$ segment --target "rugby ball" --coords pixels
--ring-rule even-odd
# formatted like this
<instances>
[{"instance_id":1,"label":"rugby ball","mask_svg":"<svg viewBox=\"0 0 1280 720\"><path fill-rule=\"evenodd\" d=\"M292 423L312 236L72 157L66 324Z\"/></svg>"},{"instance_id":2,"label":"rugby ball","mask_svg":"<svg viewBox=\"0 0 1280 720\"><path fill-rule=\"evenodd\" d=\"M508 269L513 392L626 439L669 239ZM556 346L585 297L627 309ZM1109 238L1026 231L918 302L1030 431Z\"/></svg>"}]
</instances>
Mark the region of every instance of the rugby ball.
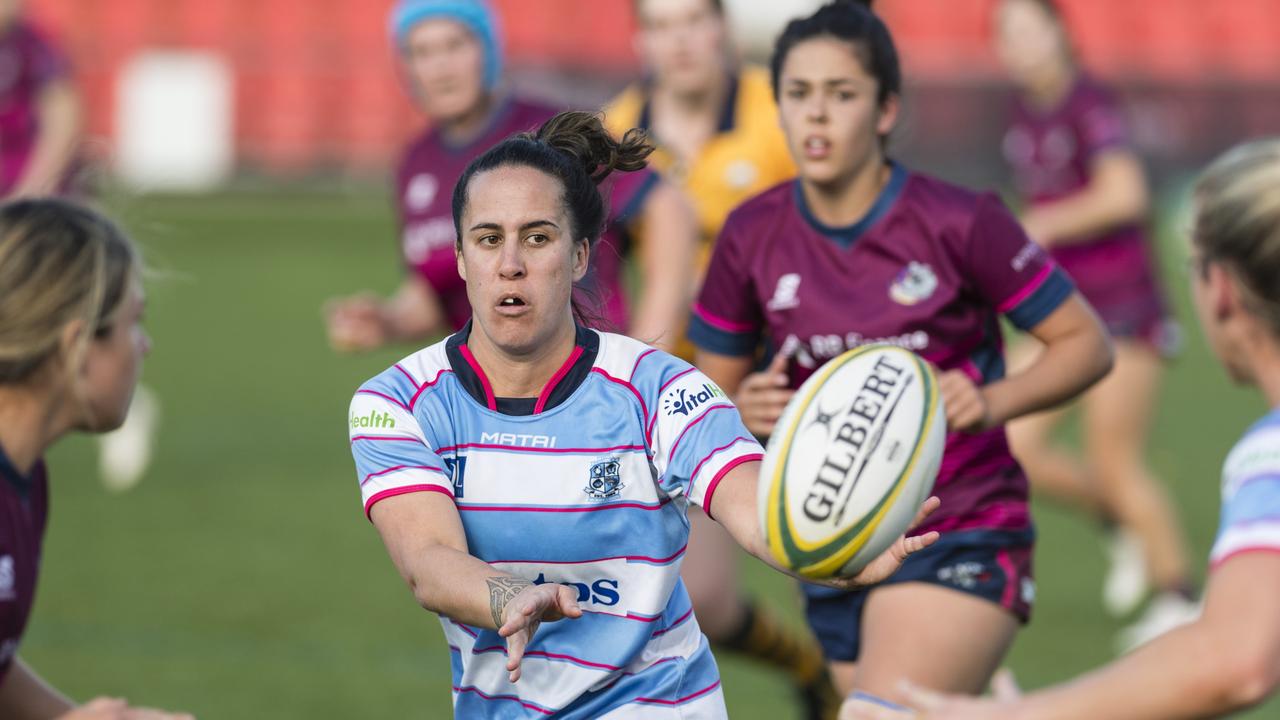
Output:
<instances>
[{"instance_id":1,"label":"rugby ball","mask_svg":"<svg viewBox=\"0 0 1280 720\"><path fill-rule=\"evenodd\" d=\"M871 344L852 350L826 363L800 387L785 409L771 437L761 469L758 493L760 519L769 550L780 565L806 577L853 576L889 547L906 530L922 502L929 497L941 463L947 429L944 410L932 368L914 353L894 346Z\"/></svg>"}]
</instances>

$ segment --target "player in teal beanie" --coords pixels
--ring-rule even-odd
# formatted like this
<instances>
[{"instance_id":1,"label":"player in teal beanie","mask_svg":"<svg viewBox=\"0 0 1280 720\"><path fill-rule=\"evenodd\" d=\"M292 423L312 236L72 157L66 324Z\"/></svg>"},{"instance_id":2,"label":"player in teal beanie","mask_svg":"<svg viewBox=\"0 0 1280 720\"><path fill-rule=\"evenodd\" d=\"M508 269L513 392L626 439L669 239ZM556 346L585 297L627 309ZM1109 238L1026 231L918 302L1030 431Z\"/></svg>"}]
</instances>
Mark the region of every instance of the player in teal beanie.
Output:
<instances>
[{"instance_id":1,"label":"player in teal beanie","mask_svg":"<svg viewBox=\"0 0 1280 720\"><path fill-rule=\"evenodd\" d=\"M484 87L488 92L495 88L501 76L502 56L500 44L500 33L497 18L485 0L400 0L391 12L390 28L396 47L403 47L408 34L413 27L424 20L444 18L455 21L467 27L476 37L483 47L485 58Z\"/></svg>"}]
</instances>

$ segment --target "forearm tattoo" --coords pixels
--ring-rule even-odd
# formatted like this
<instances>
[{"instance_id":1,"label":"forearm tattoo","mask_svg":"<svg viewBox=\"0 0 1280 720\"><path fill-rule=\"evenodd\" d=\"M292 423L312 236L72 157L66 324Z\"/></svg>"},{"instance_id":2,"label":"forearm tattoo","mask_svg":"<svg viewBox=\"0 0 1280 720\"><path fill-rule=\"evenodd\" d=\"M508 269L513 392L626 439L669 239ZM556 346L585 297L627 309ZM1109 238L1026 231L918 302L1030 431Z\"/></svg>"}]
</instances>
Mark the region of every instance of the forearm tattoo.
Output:
<instances>
[{"instance_id":1,"label":"forearm tattoo","mask_svg":"<svg viewBox=\"0 0 1280 720\"><path fill-rule=\"evenodd\" d=\"M501 628L503 624L502 614L506 606L514 596L533 583L525 579L507 576L486 578L486 581L489 589L491 613L496 627Z\"/></svg>"}]
</instances>

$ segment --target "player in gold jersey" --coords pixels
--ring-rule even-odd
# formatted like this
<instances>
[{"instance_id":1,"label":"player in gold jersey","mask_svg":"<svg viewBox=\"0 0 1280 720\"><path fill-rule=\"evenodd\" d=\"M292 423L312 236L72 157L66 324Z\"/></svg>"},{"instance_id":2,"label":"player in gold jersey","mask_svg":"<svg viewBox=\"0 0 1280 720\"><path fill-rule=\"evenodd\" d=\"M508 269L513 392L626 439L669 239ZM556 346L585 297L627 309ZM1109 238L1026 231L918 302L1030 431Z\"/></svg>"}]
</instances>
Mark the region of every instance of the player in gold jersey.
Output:
<instances>
[{"instance_id":1,"label":"player in gold jersey","mask_svg":"<svg viewBox=\"0 0 1280 720\"><path fill-rule=\"evenodd\" d=\"M638 30L635 44L646 66L646 77L625 90L606 107L606 125L618 136L634 126L647 130L659 149L650 157L650 166L687 193L696 210L702 242L696 279L699 284L713 243L729 213L740 203L796 173L781 131L767 70L734 61L721 0L634 0ZM688 514L693 528L682 574L703 630L719 651L730 650L761 660L787 673L804 698L808 718L834 718L839 701L825 673L821 651L810 635L790 630L769 607L745 596L739 585L736 547L726 532L695 509ZM684 341L677 350L687 358L692 358L692 347Z\"/></svg>"}]
</instances>

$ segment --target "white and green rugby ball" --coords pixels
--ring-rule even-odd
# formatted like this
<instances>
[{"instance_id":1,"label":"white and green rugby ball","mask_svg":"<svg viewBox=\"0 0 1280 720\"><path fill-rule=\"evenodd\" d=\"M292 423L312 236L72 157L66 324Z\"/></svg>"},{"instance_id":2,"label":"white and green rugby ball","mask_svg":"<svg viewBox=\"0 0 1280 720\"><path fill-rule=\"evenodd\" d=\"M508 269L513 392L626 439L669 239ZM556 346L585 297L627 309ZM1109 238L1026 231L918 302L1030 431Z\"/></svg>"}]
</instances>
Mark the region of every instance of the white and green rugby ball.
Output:
<instances>
[{"instance_id":1,"label":"white and green rugby ball","mask_svg":"<svg viewBox=\"0 0 1280 720\"><path fill-rule=\"evenodd\" d=\"M758 502L764 535L772 555L782 565L806 577L854 576L903 534L923 501L929 497L943 456L947 426L936 379L929 365L911 351L889 345L868 345L849 351L824 365L801 386L787 406L772 434L761 469Z\"/></svg>"}]
</instances>

